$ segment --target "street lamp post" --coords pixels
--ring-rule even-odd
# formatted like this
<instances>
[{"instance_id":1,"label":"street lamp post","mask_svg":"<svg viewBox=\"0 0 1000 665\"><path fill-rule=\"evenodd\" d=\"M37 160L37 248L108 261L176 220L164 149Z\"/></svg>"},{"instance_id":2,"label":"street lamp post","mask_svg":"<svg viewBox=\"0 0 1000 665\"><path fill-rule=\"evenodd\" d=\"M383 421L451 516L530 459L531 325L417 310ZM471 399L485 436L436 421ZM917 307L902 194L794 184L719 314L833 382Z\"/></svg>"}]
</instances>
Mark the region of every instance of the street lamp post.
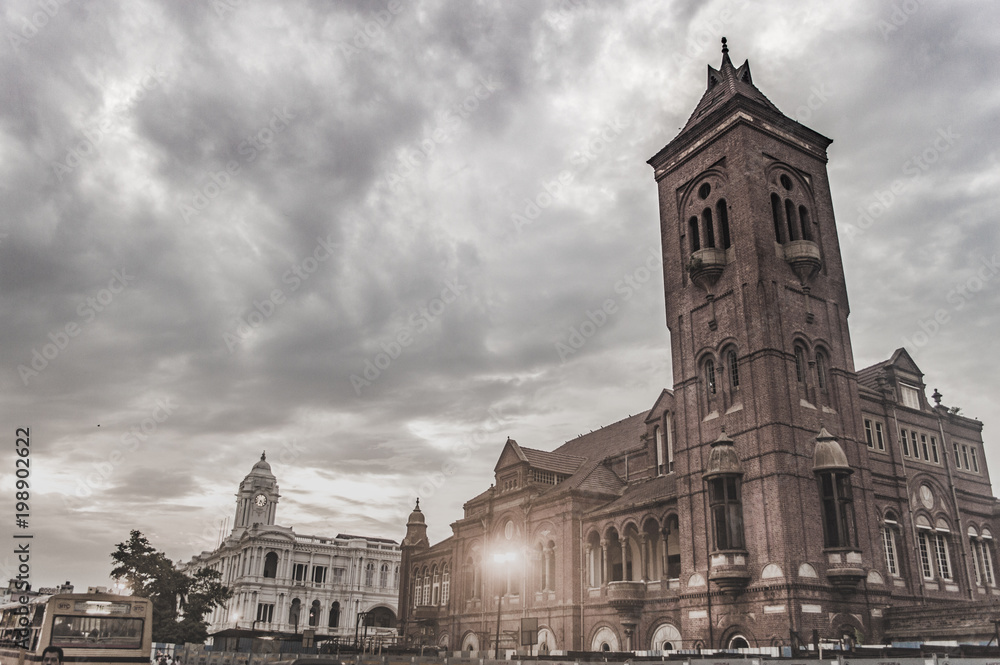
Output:
<instances>
[{"instance_id":1,"label":"street lamp post","mask_svg":"<svg viewBox=\"0 0 1000 665\"><path fill-rule=\"evenodd\" d=\"M496 632L495 659L499 660L499 647L500 633L501 613L502 599L503 595L499 584L498 586L497 603L497 623ZM494 563L503 564L503 569L506 576L509 572L508 564L515 559L516 554L512 552L498 553L493 554Z\"/></svg>"}]
</instances>

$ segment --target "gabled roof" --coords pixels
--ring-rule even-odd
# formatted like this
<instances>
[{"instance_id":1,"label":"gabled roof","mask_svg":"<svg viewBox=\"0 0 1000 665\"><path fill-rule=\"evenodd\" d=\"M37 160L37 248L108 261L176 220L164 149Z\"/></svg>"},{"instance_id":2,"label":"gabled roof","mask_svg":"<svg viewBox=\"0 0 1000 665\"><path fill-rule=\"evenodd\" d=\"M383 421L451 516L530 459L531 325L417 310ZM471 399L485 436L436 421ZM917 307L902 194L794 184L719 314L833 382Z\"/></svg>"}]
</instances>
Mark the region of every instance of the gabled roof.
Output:
<instances>
[{"instance_id":1,"label":"gabled roof","mask_svg":"<svg viewBox=\"0 0 1000 665\"><path fill-rule=\"evenodd\" d=\"M663 389L651 409L647 412L645 422L649 422L656 419L661 411L672 411L674 404L674 394L672 390L668 389Z\"/></svg>"},{"instance_id":2,"label":"gabled roof","mask_svg":"<svg viewBox=\"0 0 1000 665\"><path fill-rule=\"evenodd\" d=\"M918 375L922 377L923 373L916 364L904 347L899 347L893 354L889 361L890 364L896 368L912 374Z\"/></svg>"},{"instance_id":3,"label":"gabled roof","mask_svg":"<svg viewBox=\"0 0 1000 665\"><path fill-rule=\"evenodd\" d=\"M634 448L640 445L640 437L646 430L645 420L647 411L627 418L571 440L556 449L553 453L583 457L593 461L600 461Z\"/></svg>"},{"instance_id":4,"label":"gabled roof","mask_svg":"<svg viewBox=\"0 0 1000 665\"><path fill-rule=\"evenodd\" d=\"M860 385L876 390L878 389L878 378L886 369L891 367L912 374L922 377L923 373L906 350L902 347L897 349L889 359L875 364L857 371L858 381Z\"/></svg>"},{"instance_id":5,"label":"gabled roof","mask_svg":"<svg viewBox=\"0 0 1000 665\"><path fill-rule=\"evenodd\" d=\"M525 462L532 468L563 474L572 474L584 463L584 458L556 451L551 452L534 449L520 447L515 440L508 438L502 451L494 470L495 472L513 464Z\"/></svg>"}]
</instances>

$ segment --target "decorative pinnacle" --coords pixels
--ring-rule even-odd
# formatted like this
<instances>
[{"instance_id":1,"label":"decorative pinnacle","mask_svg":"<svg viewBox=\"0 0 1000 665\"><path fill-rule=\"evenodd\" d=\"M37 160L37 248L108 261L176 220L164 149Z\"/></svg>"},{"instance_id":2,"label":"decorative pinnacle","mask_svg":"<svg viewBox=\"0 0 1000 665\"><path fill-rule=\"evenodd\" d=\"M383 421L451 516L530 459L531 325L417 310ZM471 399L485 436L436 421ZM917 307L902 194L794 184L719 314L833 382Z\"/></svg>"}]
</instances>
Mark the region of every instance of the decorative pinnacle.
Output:
<instances>
[{"instance_id":1,"label":"decorative pinnacle","mask_svg":"<svg viewBox=\"0 0 1000 665\"><path fill-rule=\"evenodd\" d=\"M416 501L415 510L419 510L419 498L416 498Z\"/></svg>"},{"instance_id":2,"label":"decorative pinnacle","mask_svg":"<svg viewBox=\"0 0 1000 665\"><path fill-rule=\"evenodd\" d=\"M722 46L722 53L726 55L729 51L727 44L727 40L725 36L721 38Z\"/></svg>"},{"instance_id":3,"label":"decorative pinnacle","mask_svg":"<svg viewBox=\"0 0 1000 665\"><path fill-rule=\"evenodd\" d=\"M262 461L266 461L266 451L262 451L261 460Z\"/></svg>"}]
</instances>

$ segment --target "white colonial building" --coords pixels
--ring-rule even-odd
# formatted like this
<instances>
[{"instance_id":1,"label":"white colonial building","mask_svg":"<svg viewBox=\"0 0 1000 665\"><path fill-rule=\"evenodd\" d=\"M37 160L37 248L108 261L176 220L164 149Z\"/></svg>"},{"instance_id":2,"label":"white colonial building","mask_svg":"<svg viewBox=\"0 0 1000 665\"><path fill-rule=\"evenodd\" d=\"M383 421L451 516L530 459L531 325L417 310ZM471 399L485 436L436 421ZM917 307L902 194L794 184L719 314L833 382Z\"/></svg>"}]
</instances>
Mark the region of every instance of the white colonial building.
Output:
<instances>
[{"instance_id":1,"label":"white colonial building","mask_svg":"<svg viewBox=\"0 0 1000 665\"><path fill-rule=\"evenodd\" d=\"M239 485L233 530L214 551L200 553L181 567L188 573L206 567L220 571L223 581L234 593L226 608L217 608L210 616L209 633L253 631L258 634L299 634L311 629L317 638L354 636L359 617L363 625L374 626L387 632L395 627L399 578L400 550L397 543L389 539L338 534L334 536L312 536L296 534L291 528L274 524L279 494L276 479L264 454Z\"/></svg>"}]
</instances>

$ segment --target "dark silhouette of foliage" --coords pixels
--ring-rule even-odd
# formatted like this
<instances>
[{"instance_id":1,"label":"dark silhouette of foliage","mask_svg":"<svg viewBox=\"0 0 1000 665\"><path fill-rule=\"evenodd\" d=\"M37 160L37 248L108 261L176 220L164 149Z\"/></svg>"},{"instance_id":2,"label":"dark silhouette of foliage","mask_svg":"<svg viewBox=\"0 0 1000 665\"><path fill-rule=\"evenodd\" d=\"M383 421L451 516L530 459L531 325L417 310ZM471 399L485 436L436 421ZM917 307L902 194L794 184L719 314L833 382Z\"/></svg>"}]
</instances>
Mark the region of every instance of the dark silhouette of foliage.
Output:
<instances>
[{"instance_id":1,"label":"dark silhouette of foliage","mask_svg":"<svg viewBox=\"0 0 1000 665\"><path fill-rule=\"evenodd\" d=\"M111 577L126 582L134 595L151 599L153 615L152 638L154 642L179 643L202 643L206 640L208 623L204 617L216 606L224 607L232 592L221 583L221 576L218 571L202 568L189 575L178 571L171 560L153 547L140 531L132 530L128 541L117 544L111 557L115 565L111 572Z\"/></svg>"}]
</instances>

